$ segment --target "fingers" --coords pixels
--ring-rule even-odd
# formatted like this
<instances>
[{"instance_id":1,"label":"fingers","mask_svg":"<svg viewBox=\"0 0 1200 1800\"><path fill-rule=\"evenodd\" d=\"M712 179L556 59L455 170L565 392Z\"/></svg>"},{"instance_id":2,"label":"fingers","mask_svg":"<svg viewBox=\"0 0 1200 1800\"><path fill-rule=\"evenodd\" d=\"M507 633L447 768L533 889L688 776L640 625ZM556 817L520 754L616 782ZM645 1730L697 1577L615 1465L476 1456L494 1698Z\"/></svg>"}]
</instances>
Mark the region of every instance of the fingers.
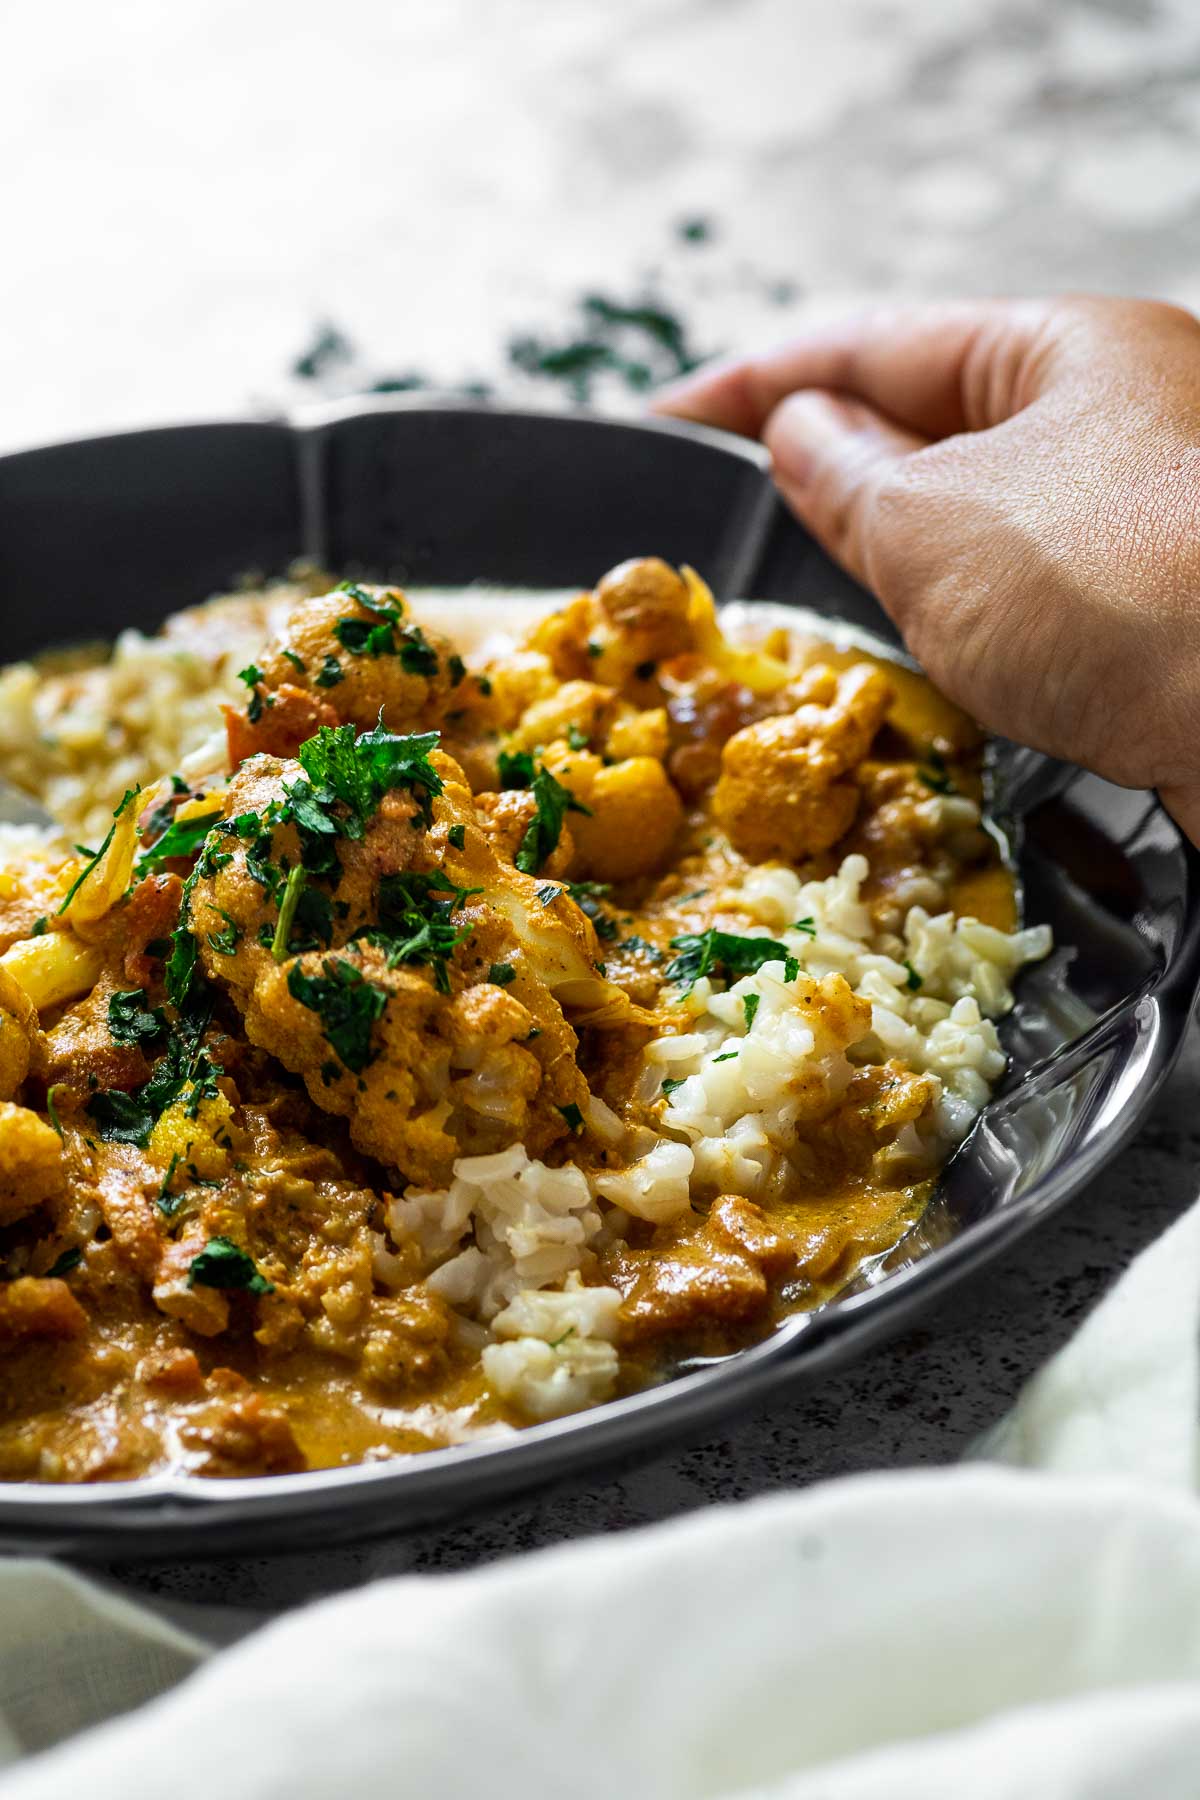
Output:
<instances>
[{"instance_id":1,"label":"fingers","mask_svg":"<svg viewBox=\"0 0 1200 1800\"><path fill-rule=\"evenodd\" d=\"M906 457L925 447L929 440L896 425L862 403L818 391L793 394L779 404L767 421L763 436L772 458L774 479L787 503L830 553L862 581L874 588L873 568L881 548L876 501L880 488Z\"/></svg>"},{"instance_id":2,"label":"fingers","mask_svg":"<svg viewBox=\"0 0 1200 1800\"><path fill-rule=\"evenodd\" d=\"M751 436L759 436L777 404L798 389L821 388L854 396L930 440L1000 422L1034 395L1026 391L1032 351L1048 319L1049 309L1039 302L980 302L880 310L813 329L774 351L705 368L655 395L655 410Z\"/></svg>"}]
</instances>

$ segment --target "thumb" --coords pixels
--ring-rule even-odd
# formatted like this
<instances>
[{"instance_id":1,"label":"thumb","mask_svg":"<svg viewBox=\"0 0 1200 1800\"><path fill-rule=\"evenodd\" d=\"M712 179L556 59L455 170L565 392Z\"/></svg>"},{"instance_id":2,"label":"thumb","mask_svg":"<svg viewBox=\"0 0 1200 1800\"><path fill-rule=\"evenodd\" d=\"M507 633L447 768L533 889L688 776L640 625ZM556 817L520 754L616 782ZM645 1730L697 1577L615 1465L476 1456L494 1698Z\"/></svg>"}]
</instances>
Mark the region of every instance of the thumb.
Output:
<instances>
[{"instance_id":1,"label":"thumb","mask_svg":"<svg viewBox=\"0 0 1200 1800\"><path fill-rule=\"evenodd\" d=\"M762 437L771 455L774 480L786 502L824 547L861 582L873 587L871 572L880 533L876 502L880 488L905 457L927 446L930 441L898 426L862 402L820 390L803 390L790 395L770 413Z\"/></svg>"}]
</instances>

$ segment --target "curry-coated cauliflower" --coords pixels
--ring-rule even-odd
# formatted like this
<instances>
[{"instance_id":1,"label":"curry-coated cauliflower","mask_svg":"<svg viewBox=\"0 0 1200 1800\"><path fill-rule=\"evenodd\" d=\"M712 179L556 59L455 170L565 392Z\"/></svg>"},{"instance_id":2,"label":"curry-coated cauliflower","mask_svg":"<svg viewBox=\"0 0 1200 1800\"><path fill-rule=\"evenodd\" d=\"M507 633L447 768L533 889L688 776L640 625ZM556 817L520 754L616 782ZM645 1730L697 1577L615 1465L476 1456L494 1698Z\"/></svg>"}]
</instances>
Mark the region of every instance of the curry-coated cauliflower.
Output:
<instances>
[{"instance_id":1,"label":"curry-coated cauliflower","mask_svg":"<svg viewBox=\"0 0 1200 1800\"><path fill-rule=\"evenodd\" d=\"M0 1100L11 1100L29 1074L31 1061L38 1038L38 1016L33 1003L21 985L7 970L0 966Z\"/></svg>"},{"instance_id":2,"label":"curry-coated cauliflower","mask_svg":"<svg viewBox=\"0 0 1200 1800\"><path fill-rule=\"evenodd\" d=\"M815 665L795 684L796 710L758 720L735 733L724 746L713 802L714 813L736 850L753 863L778 858L795 863L831 848L850 828L859 807L860 791L854 776L886 714L893 693L887 679L876 667L862 662L839 674L825 665Z\"/></svg>"},{"instance_id":3,"label":"curry-coated cauliflower","mask_svg":"<svg viewBox=\"0 0 1200 1800\"><path fill-rule=\"evenodd\" d=\"M61 1192L65 1180L61 1140L52 1126L30 1110L10 1102L0 1102L0 1226L9 1224L31 1212L40 1204Z\"/></svg>"},{"instance_id":4,"label":"curry-coated cauliflower","mask_svg":"<svg viewBox=\"0 0 1200 1800\"><path fill-rule=\"evenodd\" d=\"M205 841L184 916L205 975L223 985L244 1015L248 1037L303 1078L316 1104L347 1117L355 1144L416 1180L443 1182L456 1155L481 1153L519 1141L544 1148L576 1127L588 1094L565 1013L585 1024L631 1017L630 1002L603 975L595 930L565 889L500 861L479 822L461 769L427 737L402 739L376 732L356 739L349 725L314 744L333 774L304 747L297 763L254 757L229 782L223 820ZM360 769L374 769L382 756L403 774L354 808L327 784L336 777L352 796Z\"/></svg>"},{"instance_id":5,"label":"curry-coated cauliflower","mask_svg":"<svg viewBox=\"0 0 1200 1800\"><path fill-rule=\"evenodd\" d=\"M440 724L446 712L478 696L479 686L445 638L413 620L406 598L398 589L347 584L325 595L299 601L259 659L261 683L259 723L267 730L271 690L301 690L337 717L365 729L375 724L382 708L385 724L394 732L425 730Z\"/></svg>"}]
</instances>

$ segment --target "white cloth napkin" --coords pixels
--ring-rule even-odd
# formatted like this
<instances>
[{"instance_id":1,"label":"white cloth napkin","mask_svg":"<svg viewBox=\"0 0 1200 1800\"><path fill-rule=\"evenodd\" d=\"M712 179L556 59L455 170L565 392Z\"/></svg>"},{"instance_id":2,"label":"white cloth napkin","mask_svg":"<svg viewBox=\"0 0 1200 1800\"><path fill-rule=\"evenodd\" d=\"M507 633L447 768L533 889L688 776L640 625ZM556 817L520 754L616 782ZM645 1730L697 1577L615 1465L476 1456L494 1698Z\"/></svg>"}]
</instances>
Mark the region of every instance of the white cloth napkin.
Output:
<instances>
[{"instance_id":1,"label":"white cloth napkin","mask_svg":"<svg viewBox=\"0 0 1200 1800\"><path fill-rule=\"evenodd\" d=\"M1036 1378L972 1465L955 1470L866 1476L515 1560L469 1575L399 1578L293 1613L222 1653L74 1576L38 1561L0 1565L0 1762L56 1741L110 1711L151 1704L9 1769L1 1800L120 1799L169 1791L173 1800L417 1797L552 1795L554 1800L717 1800L1077 1800L1195 1800L1200 1791L1200 1204L1144 1253L1067 1347Z\"/></svg>"}]
</instances>

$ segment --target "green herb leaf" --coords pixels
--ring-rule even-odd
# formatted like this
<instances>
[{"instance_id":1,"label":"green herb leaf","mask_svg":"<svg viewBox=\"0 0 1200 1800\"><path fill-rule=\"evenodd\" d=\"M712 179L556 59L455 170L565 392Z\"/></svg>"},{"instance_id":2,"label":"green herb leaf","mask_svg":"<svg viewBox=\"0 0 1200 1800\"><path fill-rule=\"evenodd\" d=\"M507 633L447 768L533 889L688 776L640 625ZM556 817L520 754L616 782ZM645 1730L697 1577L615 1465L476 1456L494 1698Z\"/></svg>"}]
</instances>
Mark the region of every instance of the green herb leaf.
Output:
<instances>
[{"instance_id":1,"label":"green herb leaf","mask_svg":"<svg viewBox=\"0 0 1200 1800\"><path fill-rule=\"evenodd\" d=\"M465 848L465 825L461 824L450 825L448 832L448 841L451 847L461 851Z\"/></svg>"},{"instance_id":2,"label":"green herb leaf","mask_svg":"<svg viewBox=\"0 0 1200 1800\"><path fill-rule=\"evenodd\" d=\"M327 690L345 680L345 673L336 656L332 654L326 654L320 669L314 678L314 685Z\"/></svg>"},{"instance_id":3,"label":"green herb leaf","mask_svg":"<svg viewBox=\"0 0 1200 1800\"><path fill-rule=\"evenodd\" d=\"M65 1088L67 1084L61 1083L54 1083L47 1089L46 1100L46 1109L51 1125L62 1141L64 1134L62 1124L57 1110L56 1097L57 1093Z\"/></svg>"},{"instance_id":4,"label":"green herb leaf","mask_svg":"<svg viewBox=\"0 0 1200 1800\"><path fill-rule=\"evenodd\" d=\"M813 918L809 916L792 922L790 929L814 939L817 934L817 928Z\"/></svg>"},{"instance_id":5,"label":"green herb leaf","mask_svg":"<svg viewBox=\"0 0 1200 1800\"><path fill-rule=\"evenodd\" d=\"M669 1098L677 1089L683 1085L686 1078L674 1078L668 1077L663 1079L661 1086L661 1090L664 1096Z\"/></svg>"},{"instance_id":6,"label":"green herb leaf","mask_svg":"<svg viewBox=\"0 0 1200 1800\"><path fill-rule=\"evenodd\" d=\"M536 803L536 813L523 837L514 858L515 868L529 875L537 874L558 846L564 819L568 811L576 811L591 817L590 809L574 799L569 790L542 766L533 778L531 785Z\"/></svg>"},{"instance_id":7,"label":"green herb leaf","mask_svg":"<svg viewBox=\"0 0 1200 1800\"><path fill-rule=\"evenodd\" d=\"M204 1286L225 1290L240 1290L258 1296L274 1293L274 1285L260 1273L251 1257L225 1236L217 1236L209 1239L205 1247L193 1259L188 1272L188 1286Z\"/></svg>"},{"instance_id":8,"label":"green herb leaf","mask_svg":"<svg viewBox=\"0 0 1200 1800\"><path fill-rule=\"evenodd\" d=\"M584 1123L583 1115L578 1104L573 1102L557 1107L572 1132L581 1132Z\"/></svg>"},{"instance_id":9,"label":"green herb leaf","mask_svg":"<svg viewBox=\"0 0 1200 1800\"><path fill-rule=\"evenodd\" d=\"M757 994L751 993L743 996L743 1005L745 1020L745 1027L748 1033L752 1026L760 1004L761 996Z\"/></svg>"},{"instance_id":10,"label":"green herb leaf","mask_svg":"<svg viewBox=\"0 0 1200 1800\"><path fill-rule=\"evenodd\" d=\"M582 751L588 747L589 740L587 734L573 722L568 725L567 734L568 747L573 751Z\"/></svg>"},{"instance_id":11,"label":"green herb leaf","mask_svg":"<svg viewBox=\"0 0 1200 1800\"><path fill-rule=\"evenodd\" d=\"M606 911L600 902L601 896L606 895L611 891L611 884L587 881L568 884L568 892L584 914L590 919L599 938L603 941L612 941L617 936L618 922Z\"/></svg>"},{"instance_id":12,"label":"green herb leaf","mask_svg":"<svg viewBox=\"0 0 1200 1800\"><path fill-rule=\"evenodd\" d=\"M681 952L667 967L666 974L668 980L691 983L711 973L724 974L728 980L753 973L770 961L787 961L789 954L785 945L769 938L730 933L711 927L701 934L684 934L671 940L671 947Z\"/></svg>"},{"instance_id":13,"label":"green herb leaf","mask_svg":"<svg viewBox=\"0 0 1200 1800\"><path fill-rule=\"evenodd\" d=\"M435 985L443 994L451 992L447 964L456 947L473 933L473 925L455 927L452 915L482 888L457 889L440 869L429 872L396 873L382 878L379 888L380 927L358 934L385 951L390 967L406 964L433 966Z\"/></svg>"},{"instance_id":14,"label":"green herb leaf","mask_svg":"<svg viewBox=\"0 0 1200 1800\"><path fill-rule=\"evenodd\" d=\"M516 969L509 963L494 963L490 966L488 978L489 982L499 986L506 986L516 979Z\"/></svg>"},{"instance_id":15,"label":"green herb leaf","mask_svg":"<svg viewBox=\"0 0 1200 1800\"><path fill-rule=\"evenodd\" d=\"M508 752L501 750L498 756L498 769L501 791L508 791L529 788L533 783L536 771L534 757L527 751Z\"/></svg>"},{"instance_id":16,"label":"green herb leaf","mask_svg":"<svg viewBox=\"0 0 1200 1800\"><path fill-rule=\"evenodd\" d=\"M222 818L221 810L215 810L181 820L173 819L138 860L135 869L135 876L140 879L161 869L166 862L176 860L189 860L197 854L209 832Z\"/></svg>"},{"instance_id":17,"label":"green herb leaf","mask_svg":"<svg viewBox=\"0 0 1200 1800\"><path fill-rule=\"evenodd\" d=\"M115 992L110 995L107 1012L109 1035L116 1044L148 1046L163 1036L167 1028L167 1021L162 1009L148 1007L145 989L138 989Z\"/></svg>"},{"instance_id":18,"label":"green herb leaf","mask_svg":"<svg viewBox=\"0 0 1200 1800\"><path fill-rule=\"evenodd\" d=\"M361 837L385 793L396 788L409 788L419 798L421 819L427 825L432 821L432 799L443 791L443 781L427 758L438 744L439 732L400 736L388 732L380 722L372 731L356 737L353 724L323 728L299 747L298 758L310 782L315 802L329 817L329 809L339 801L348 809L349 817L338 817L333 827L345 837ZM295 809L297 783L288 793L289 802Z\"/></svg>"},{"instance_id":19,"label":"green herb leaf","mask_svg":"<svg viewBox=\"0 0 1200 1800\"><path fill-rule=\"evenodd\" d=\"M241 928L224 909L216 908L220 915L226 922L223 931L206 933L207 942L214 952L221 955L230 956L235 954L237 946L244 934Z\"/></svg>"},{"instance_id":20,"label":"green herb leaf","mask_svg":"<svg viewBox=\"0 0 1200 1800\"><path fill-rule=\"evenodd\" d=\"M281 964L288 956L291 931L297 908L307 880L307 872L303 864L293 867L288 874L279 911L279 916L271 947L273 959Z\"/></svg>"},{"instance_id":21,"label":"green herb leaf","mask_svg":"<svg viewBox=\"0 0 1200 1800\"><path fill-rule=\"evenodd\" d=\"M77 1268L82 1260L82 1249L77 1246L72 1246L63 1251L47 1271L45 1279L59 1279L63 1278Z\"/></svg>"},{"instance_id":22,"label":"green herb leaf","mask_svg":"<svg viewBox=\"0 0 1200 1800\"><path fill-rule=\"evenodd\" d=\"M371 1037L373 1026L386 1009L389 997L386 990L368 981L356 965L342 958L326 958L323 963L324 975L307 976L297 962L288 972L288 988L291 995L320 1018L326 1040L344 1067L358 1074L372 1061Z\"/></svg>"},{"instance_id":23,"label":"green herb leaf","mask_svg":"<svg viewBox=\"0 0 1200 1800\"><path fill-rule=\"evenodd\" d=\"M264 679L261 669L253 663L238 672L238 679L245 683L251 691L247 710L247 718L251 724L257 723L262 716L264 708L264 698L259 689L259 684L263 683Z\"/></svg>"},{"instance_id":24,"label":"green herb leaf","mask_svg":"<svg viewBox=\"0 0 1200 1800\"><path fill-rule=\"evenodd\" d=\"M923 985L923 979L911 962L906 960L904 964L906 971L906 988L911 992L917 992Z\"/></svg>"}]
</instances>

